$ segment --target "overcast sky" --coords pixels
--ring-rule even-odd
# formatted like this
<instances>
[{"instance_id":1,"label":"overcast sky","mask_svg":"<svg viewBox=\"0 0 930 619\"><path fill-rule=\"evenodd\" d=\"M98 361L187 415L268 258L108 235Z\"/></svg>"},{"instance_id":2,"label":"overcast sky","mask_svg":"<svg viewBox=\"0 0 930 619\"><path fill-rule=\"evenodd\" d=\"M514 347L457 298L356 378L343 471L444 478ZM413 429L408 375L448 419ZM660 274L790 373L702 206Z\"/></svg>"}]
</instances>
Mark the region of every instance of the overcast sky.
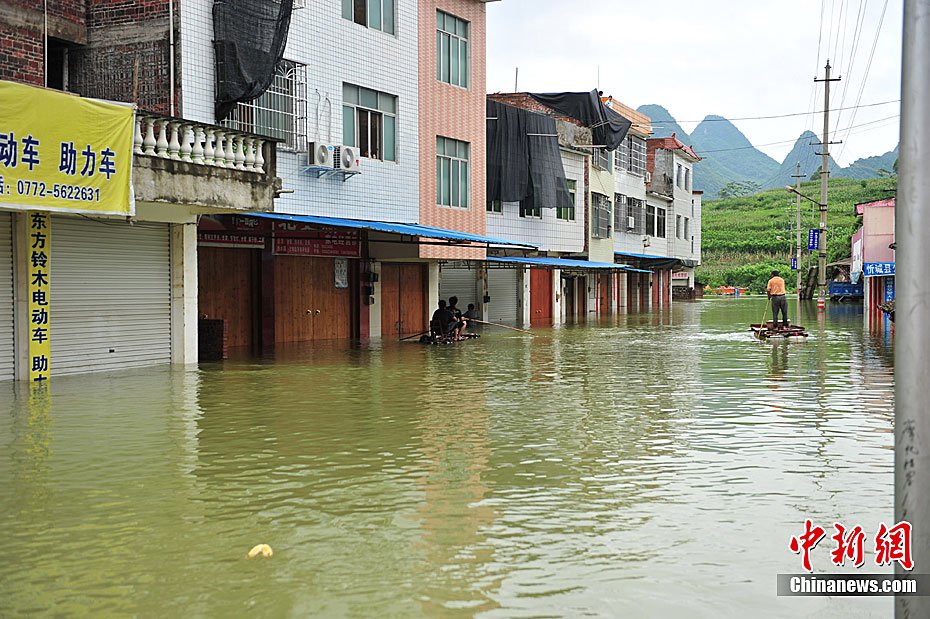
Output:
<instances>
[{"instance_id":1,"label":"overcast sky","mask_svg":"<svg viewBox=\"0 0 930 619\"><path fill-rule=\"evenodd\" d=\"M541 92L590 90L598 85L598 67L602 90L634 108L647 103L661 103L689 133L709 113L734 118L806 112L806 116L764 120L734 120L734 124L759 148L780 162L803 130L811 128L820 135L823 119L808 112L823 110L823 85L817 86L815 107L813 77L822 77L826 56L843 80L831 86L831 108L854 106L862 89L860 105L900 99L902 0L783 0L774 3L757 0L667 0L663 2L604 0L505 0L488 4L487 91L514 91L515 67L519 67L519 90ZM898 103L865 108L832 113L830 126L845 143L833 146L832 154L843 166L860 157L884 153L898 144ZM862 84L884 6L885 13L866 82ZM860 7L862 16L858 44L853 55L853 44Z\"/></svg>"}]
</instances>

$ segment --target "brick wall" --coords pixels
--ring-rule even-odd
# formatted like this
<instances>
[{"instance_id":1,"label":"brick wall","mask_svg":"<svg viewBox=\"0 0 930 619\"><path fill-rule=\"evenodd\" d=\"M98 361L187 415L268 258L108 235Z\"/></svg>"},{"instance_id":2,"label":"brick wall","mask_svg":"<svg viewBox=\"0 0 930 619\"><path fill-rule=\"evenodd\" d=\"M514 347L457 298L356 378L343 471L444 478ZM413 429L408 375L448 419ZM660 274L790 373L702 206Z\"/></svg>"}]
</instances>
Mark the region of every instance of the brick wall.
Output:
<instances>
[{"instance_id":1,"label":"brick wall","mask_svg":"<svg viewBox=\"0 0 930 619\"><path fill-rule=\"evenodd\" d=\"M485 4L476 0L421 0L418 4L419 34L419 85L420 179L420 222L425 225L485 235L486 169L485 97L486 89L486 19ZM436 18L437 9L470 22L469 47L471 58L469 86L466 90L437 80ZM470 143L470 183L469 205L468 209L437 206L436 193L436 139L438 135ZM459 259L482 259L486 256L483 248L420 246L420 256L426 258Z\"/></svg>"},{"instance_id":2,"label":"brick wall","mask_svg":"<svg viewBox=\"0 0 930 619\"><path fill-rule=\"evenodd\" d=\"M0 79L42 85L44 80L43 62L44 58L45 17L43 0L4 0L0 5ZM86 40L85 13L85 0L48 0L48 33L50 37L82 45Z\"/></svg>"}]
</instances>

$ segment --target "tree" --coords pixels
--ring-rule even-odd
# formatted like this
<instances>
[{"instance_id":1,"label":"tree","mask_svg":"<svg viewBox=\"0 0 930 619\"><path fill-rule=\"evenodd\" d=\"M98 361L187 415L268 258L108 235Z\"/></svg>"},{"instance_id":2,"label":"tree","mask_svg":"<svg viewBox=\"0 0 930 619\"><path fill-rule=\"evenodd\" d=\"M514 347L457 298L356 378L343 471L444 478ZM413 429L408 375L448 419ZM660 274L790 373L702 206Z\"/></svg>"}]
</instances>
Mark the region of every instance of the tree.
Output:
<instances>
[{"instance_id":1,"label":"tree","mask_svg":"<svg viewBox=\"0 0 930 619\"><path fill-rule=\"evenodd\" d=\"M739 182L735 181L731 181L724 186L718 193L718 197L725 199L727 198L742 197L755 194L759 192L761 188L759 184L752 181L745 181Z\"/></svg>"},{"instance_id":2,"label":"tree","mask_svg":"<svg viewBox=\"0 0 930 619\"><path fill-rule=\"evenodd\" d=\"M820 179L821 174L822 166L818 166L814 172L810 175L809 180L810 181L816 181Z\"/></svg>"}]
</instances>

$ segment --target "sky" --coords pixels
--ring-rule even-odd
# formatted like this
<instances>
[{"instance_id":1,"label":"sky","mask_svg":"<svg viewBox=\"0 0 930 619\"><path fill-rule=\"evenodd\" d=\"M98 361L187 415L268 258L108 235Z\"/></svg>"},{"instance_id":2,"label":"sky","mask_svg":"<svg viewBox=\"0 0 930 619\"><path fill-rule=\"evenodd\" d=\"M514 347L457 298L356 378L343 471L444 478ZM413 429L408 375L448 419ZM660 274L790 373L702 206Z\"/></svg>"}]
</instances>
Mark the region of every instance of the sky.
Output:
<instances>
[{"instance_id":1,"label":"sky","mask_svg":"<svg viewBox=\"0 0 930 619\"><path fill-rule=\"evenodd\" d=\"M653 102L664 106L689 134L706 115L719 115L730 119L800 113L804 115L774 119L732 121L762 151L781 162L805 128L823 133L824 85L814 83L814 77L822 77L828 56L832 74L843 79L831 84L831 109L900 100L902 0L782 0L776 3L753 0L666 0L660 3L629 0L504 0L487 4L487 92L513 92L517 66L519 70L518 90L535 92L588 91L596 87L633 108ZM899 103L830 112L830 141L843 140L830 153L844 167L857 158L881 154L894 148L898 141Z\"/></svg>"}]
</instances>

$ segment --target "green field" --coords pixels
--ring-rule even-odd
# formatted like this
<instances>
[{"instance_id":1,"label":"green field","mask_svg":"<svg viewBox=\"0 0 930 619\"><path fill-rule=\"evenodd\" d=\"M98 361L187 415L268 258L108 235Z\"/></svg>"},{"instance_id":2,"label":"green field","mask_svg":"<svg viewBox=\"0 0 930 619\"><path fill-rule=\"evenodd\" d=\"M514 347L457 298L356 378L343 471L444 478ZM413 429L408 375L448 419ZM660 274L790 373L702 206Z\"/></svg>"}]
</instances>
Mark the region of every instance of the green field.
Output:
<instances>
[{"instance_id":1,"label":"green field","mask_svg":"<svg viewBox=\"0 0 930 619\"><path fill-rule=\"evenodd\" d=\"M771 270L781 270L792 291L795 279L790 273L790 259L794 254L796 207L795 196L782 188L769 190L750 196L708 201L702 207L702 264L696 272L696 281L714 287L722 285L744 286L755 292L763 291ZM829 188L827 224L828 262L848 257L850 253L850 238L860 225L854 213L855 204L894 196L895 178L875 178L865 180L843 179L831 180ZM801 215L802 245L802 273L806 273L809 257L806 249L808 228L819 228L819 206L802 199ZM802 182L801 193L819 202L820 181Z\"/></svg>"}]
</instances>

